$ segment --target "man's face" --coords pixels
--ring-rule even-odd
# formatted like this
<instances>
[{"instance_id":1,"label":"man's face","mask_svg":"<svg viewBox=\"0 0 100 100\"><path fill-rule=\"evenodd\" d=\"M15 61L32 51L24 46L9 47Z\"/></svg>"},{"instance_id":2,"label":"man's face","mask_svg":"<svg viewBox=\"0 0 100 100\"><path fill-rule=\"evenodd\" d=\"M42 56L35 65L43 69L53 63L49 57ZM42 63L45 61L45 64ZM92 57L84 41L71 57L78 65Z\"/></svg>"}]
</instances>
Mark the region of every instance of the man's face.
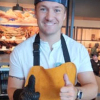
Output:
<instances>
[{"instance_id":1,"label":"man's face","mask_svg":"<svg viewBox=\"0 0 100 100\"><path fill-rule=\"evenodd\" d=\"M63 24L64 18L65 20L66 14L65 7L61 4L55 2L45 1L43 2L41 2L36 5L36 15L38 24L40 31L40 33L48 35L50 35L58 33L59 34L61 30L61 28Z\"/></svg>"}]
</instances>

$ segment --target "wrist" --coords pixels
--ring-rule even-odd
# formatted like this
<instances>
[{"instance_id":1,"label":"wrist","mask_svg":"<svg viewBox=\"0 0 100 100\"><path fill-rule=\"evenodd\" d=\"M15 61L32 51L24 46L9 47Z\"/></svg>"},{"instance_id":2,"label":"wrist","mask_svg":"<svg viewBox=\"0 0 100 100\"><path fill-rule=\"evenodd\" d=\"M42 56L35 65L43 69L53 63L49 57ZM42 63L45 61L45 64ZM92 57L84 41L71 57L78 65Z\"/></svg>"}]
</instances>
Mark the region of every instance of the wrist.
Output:
<instances>
[{"instance_id":1,"label":"wrist","mask_svg":"<svg viewBox=\"0 0 100 100\"><path fill-rule=\"evenodd\" d=\"M24 90L22 89L16 89L14 92L13 96L13 100L18 100L19 97L21 92Z\"/></svg>"},{"instance_id":2,"label":"wrist","mask_svg":"<svg viewBox=\"0 0 100 100\"><path fill-rule=\"evenodd\" d=\"M83 92L79 89L77 89L77 93L76 98L77 100L81 100L83 96Z\"/></svg>"},{"instance_id":3,"label":"wrist","mask_svg":"<svg viewBox=\"0 0 100 100\"><path fill-rule=\"evenodd\" d=\"M75 94L75 100L77 100L78 89L76 87L75 89L76 93Z\"/></svg>"}]
</instances>

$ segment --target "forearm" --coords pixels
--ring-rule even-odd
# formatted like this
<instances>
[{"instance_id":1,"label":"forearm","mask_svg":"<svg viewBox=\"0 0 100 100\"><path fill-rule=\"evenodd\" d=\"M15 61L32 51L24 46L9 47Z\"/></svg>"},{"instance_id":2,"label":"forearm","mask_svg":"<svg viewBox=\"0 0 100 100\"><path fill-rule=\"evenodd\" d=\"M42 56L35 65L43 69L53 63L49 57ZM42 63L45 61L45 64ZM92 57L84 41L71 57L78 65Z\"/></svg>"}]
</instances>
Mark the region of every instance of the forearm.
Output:
<instances>
[{"instance_id":1,"label":"forearm","mask_svg":"<svg viewBox=\"0 0 100 100\"><path fill-rule=\"evenodd\" d=\"M8 83L7 92L10 100L13 100L13 95L15 90L18 89L22 89L24 86L24 80L19 79L21 78L11 77L11 75L8 79Z\"/></svg>"},{"instance_id":2,"label":"forearm","mask_svg":"<svg viewBox=\"0 0 100 100\"><path fill-rule=\"evenodd\" d=\"M24 89L20 89L12 88L10 89L8 89L8 95L10 100L18 100L19 97L23 90Z\"/></svg>"},{"instance_id":3,"label":"forearm","mask_svg":"<svg viewBox=\"0 0 100 100\"><path fill-rule=\"evenodd\" d=\"M17 88L9 88L11 89L7 89L8 96L10 100L13 100L13 96L14 92L16 89Z\"/></svg>"},{"instance_id":4,"label":"forearm","mask_svg":"<svg viewBox=\"0 0 100 100\"><path fill-rule=\"evenodd\" d=\"M80 87L75 87L78 89L82 91L83 93L82 100L90 100L96 97L98 92L98 88L97 84L91 84L93 83L85 85L84 85Z\"/></svg>"}]
</instances>

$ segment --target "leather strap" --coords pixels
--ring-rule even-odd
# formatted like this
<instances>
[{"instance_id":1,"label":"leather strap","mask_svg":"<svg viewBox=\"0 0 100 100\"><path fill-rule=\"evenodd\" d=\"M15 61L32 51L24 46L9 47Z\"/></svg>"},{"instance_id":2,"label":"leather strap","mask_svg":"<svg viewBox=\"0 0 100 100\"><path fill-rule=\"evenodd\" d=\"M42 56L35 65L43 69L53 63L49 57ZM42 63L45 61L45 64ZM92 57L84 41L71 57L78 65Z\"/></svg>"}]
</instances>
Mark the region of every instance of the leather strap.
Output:
<instances>
[{"instance_id":1,"label":"leather strap","mask_svg":"<svg viewBox=\"0 0 100 100\"><path fill-rule=\"evenodd\" d=\"M63 53L65 61L66 62L70 62L70 58L67 47L65 40L62 34L61 35L61 42Z\"/></svg>"},{"instance_id":2,"label":"leather strap","mask_svg":"<svg viewBox=\"0 0 100 100\"><path fill-rule=\"evenodd\" d=\"M35 40L33 44L33 51L34 63L33 65L40 65L40 37L38 33L35 38Z\"/></svg>"}]
</instances>

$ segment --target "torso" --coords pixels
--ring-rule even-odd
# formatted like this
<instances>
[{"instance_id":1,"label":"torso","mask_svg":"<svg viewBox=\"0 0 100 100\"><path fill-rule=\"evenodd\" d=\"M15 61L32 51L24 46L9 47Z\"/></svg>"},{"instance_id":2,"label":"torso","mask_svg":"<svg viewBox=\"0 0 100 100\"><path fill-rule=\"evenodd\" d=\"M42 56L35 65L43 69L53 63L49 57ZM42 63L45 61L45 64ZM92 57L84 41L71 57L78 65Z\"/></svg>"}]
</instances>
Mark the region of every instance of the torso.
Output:
<instances>
[{"instance_id":1,"label":"torso","mask_svg":"<svg viewBox=\"0 0 100 100\"><path fill-rule=\"evenodd\" d=\"M89 61L90 61L90 59L87 51L84 46L70 38L65 35L63 35L65 39L68 49L69 54L70 56L71 62L72 62L76 65L77 69L77 73L87 71L92 71L91 65ZM52 68L60 64L65 63L62 50L61 45L61 40L60 40L54 44L53 44L52 48L53 48L51 52L51 50L48 43L41 40L40 41L40 66L43 66L45 69ZM19 61L21 68L22 72L25 72L21 74L20 74L22 78L24 76L26 78L28 73L30 69L33 65L33 44L35 37L34 35L33 37L32 37L19 45L19 46L16 47L14 51L18 52L17 57L19 57ZM12 71L9 73L14 74L14 70L12 73ZM21 73L20 71L19 73ZM86 62L87 61L89 62Z\"/></svg>"}]
</instances>

